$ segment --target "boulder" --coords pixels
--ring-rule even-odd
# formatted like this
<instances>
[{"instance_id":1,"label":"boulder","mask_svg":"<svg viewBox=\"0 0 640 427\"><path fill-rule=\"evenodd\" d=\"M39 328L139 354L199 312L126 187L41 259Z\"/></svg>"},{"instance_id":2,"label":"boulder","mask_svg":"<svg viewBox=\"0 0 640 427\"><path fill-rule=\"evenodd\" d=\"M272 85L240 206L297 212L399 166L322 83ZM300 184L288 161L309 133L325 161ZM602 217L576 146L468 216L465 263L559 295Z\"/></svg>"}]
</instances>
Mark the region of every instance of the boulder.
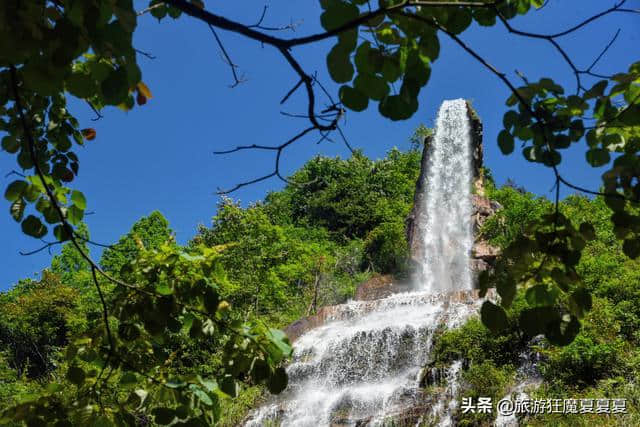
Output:
<instances>
[{"instance_id":1,"label":"boulder","mask_svg":"<svg viewBox=\"0 0 640 427\"><path fill-rule=\"evenodd\" d=\"M326 323L327 320L333 318L336 310L338 306L325 306L320 308L316 314L302 318L288 325L284 330L284 331L291 342L294 341L306 332L317 327L321 326Z\"/></svg>"},{"instance_id":2,"label":"boulder","mask_svg":"<svg viewBox=\"0 0 640 427\"><path fill-rule=\"evenodd\" d=\"M360 284L356 290L354 299L360 301L370 301L387 297L395 293L411 291L411 283L408 281L400 281L389 275L377 275Z\"/></svg>"}]
</instances>

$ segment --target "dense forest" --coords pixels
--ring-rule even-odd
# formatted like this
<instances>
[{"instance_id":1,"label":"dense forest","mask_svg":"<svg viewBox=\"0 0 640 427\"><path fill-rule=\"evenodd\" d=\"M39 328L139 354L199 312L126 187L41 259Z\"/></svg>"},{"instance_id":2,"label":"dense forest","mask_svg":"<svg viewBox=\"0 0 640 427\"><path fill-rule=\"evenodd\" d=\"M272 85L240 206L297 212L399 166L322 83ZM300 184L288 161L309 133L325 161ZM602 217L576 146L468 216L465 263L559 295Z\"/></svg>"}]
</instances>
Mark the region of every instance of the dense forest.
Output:
<instances>
[{"instance_id":1,"label":"dense forest","mask_svg":"<svg viewBox=\"0 0 640 427\"><path fill-rule=\"evenodd\" d=\"M206 248L217 260L210 274L217 283L217 310L240 322L283 328L296 319L316 312L322 306L342 303L352 297L358 284L377 274L392 274L398 278L410 275L404 222L412 206L416 180L420 171L420 145L409 151L391 150L385 158L373 161L358 152L348 159L317 157L304 164L290 179L307 185L291 184L246 207L227 197L221 198L210 226L202 225L184 247L178 246L168 222L160 212L153 212L136 222L125 236L102 252L100 267L116 278L127 278L133 264L177 253L190 257ZM639 423L640 325L640 264L626 257L609 219L610 211L602 199L571 196L561 202L560 211L577 224L589 219L595 227L595 238L587 243L577 268L586 288L593 294L592 309L585 317L580 333L569 346L555 347L539 337L531 341L518 325L519 312L538 303L527 294L519 294L509 310L509 327L498 334L491 332L475 317L456 330L442 330L435 342L434 365L465 359L461 395L502 397L518 382L522 353L536 353L542 382L535 395L558 398L626 397L628 413L624 419L593 414L545 414L528 419L528 425L630 425ZM111 310L122 309L122 289L105 281L101 296L93 285L91 268L69 243L35 279L24 279L0 296L0 407L3 425L31 407L20 403L43 399L42 415L49 416L84 390L81 386L102 374L100 360L84 354L82 365L68 367L69 353L82 351L82 341L89 331L103 328L101 298ZM101 380L100 406L89 406L80 414L86 419L66 422L99 424L102 416L116 414L140 425L177 423L186 408L165 384L156 384L149 375L145 391L133 388L144 379L130 370L121 370ZM132 351L166 364L183 376L203 378L223 368L231 341L222 330L213 328L208 340L194 339L194 329L184 325L162 324L162 319L144 319L147 331L154 322L168 334L155 336L148 349L133 346ZM554 209L552 201L530 194L510 181L498 189L486 170L486 195L503 206L482 228L481 235L503 249L521 235L526 225ZM271 392L279 392L280 384L257 384L254 370L251 377L239 377L238 385L216 387L220 425L236 425ZM110 319L111 327L121 339L142 333L124 320ZM459 425L477 425L491 421L488 414L458 414ZM84 242L90 242L89 230L80 227Z\"/></svg>"}]
</instances>

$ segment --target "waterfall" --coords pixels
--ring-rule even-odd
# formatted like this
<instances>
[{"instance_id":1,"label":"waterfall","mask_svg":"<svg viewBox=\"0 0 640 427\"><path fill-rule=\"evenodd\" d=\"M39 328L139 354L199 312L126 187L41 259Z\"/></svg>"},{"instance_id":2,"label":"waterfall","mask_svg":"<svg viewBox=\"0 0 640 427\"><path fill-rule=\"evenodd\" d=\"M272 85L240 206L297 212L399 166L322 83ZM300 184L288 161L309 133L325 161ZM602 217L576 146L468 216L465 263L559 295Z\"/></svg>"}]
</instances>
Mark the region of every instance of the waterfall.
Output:
<instances>
[{"instance_id":1,"label":"waterfall","mask_svg":"<svg viewBox=\"0 0 640 427\"><path fill-rule=\"evenodd\" d=\"M438 116L436 130L429 153L425 206L426 216L422 231L426 253L422 265L421 284L415 292L399 293L375 301L353 301L333 307L324 325L308 331L295 341L293 359L287 369L289 384L287 390L251 414L244 423L248 427L271 425L306 427L384 425L393 420L399 425L415 424L426 417L442 425L451 425L451 412L456 408L455 395L461 363L457 363L442 375L449 384L437 395L428 395L419 385L422 368L428 363L433 340L438 329L456 327L477 311L479 301L473 294L469 258L473 238L471 224L471 190L470 129L466 103L462 100L444 101Z\"/></svg>"},{"instance_id":2,"label":"waterfall","mask_svg":"<svg viewBox=\"0 0 640 427\"><path fill-rule=\"evenodd\" d=\"M473 243L471 191L472 174L471 161L471 132L465 100L444 101L441 107L436 122L436 132L428 149L428 167L426 177L426 196L424 200L425 206L422 211L427 217L422 230L424 253L420 286L429 292L446 292L472 289L472 279L469 264L469 256Z\"/></svg>"}]
</instances>

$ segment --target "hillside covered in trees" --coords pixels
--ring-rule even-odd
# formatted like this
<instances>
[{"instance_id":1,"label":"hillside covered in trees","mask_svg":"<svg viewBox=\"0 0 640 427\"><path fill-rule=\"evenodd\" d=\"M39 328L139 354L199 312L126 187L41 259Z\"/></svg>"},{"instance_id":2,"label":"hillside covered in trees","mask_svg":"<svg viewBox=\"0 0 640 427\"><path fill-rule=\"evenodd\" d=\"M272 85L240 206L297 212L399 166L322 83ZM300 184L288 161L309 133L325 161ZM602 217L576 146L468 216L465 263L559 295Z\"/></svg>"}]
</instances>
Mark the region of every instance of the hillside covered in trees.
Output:
<instances>
[{"instance_id":1,"label":"hillside covered in trees","mask_svg":"<svg viewBox=\"0 0 640 427\"><path fill-rule=\"evenodd\" d=\"M420 150L404 152L394 149L383 159L374 161L357 152L349 159L315 157L290 178L293 183L246 207L229 198L221 198L210 225L202 225L183 248L175 242L170 225L159 211L140 219L119 242L103 251L99 265L116 279L125 280L132 274L164 274L155 265L172 265L186 276L215 281L217 313L232 325L250 324L280 329L301 317L315 313L320 307L342 303L352 297L358 284L377 274L410 275L404 222L412 206L416 180L420 171ZM271 392L279 392L287 383L278 380L278 369L264 380L254 362L249 375L229 376L215 384L205 380L219 370L228 372L228 357L237 343L229 331L212 324L204 340L198 330L208 329L197 317L174 325L165 313L174 309L154 300L156 316L108 321L117 338L132 345L118 370L103 370L104 362L93 354L82 354L87 334L104 329L102 299L112 312L127 313L127 289L103 280L102 296L93 284L91 268L68 243L37 279L23 279L0 297L0 422L57 418L65 425L63 409L68 401L80 401L87 388L100 387L100 404L89 405L65 423L89 425L180 423L187 411L214 408L214 418L222 425L236 425ZM640 374L640 262L626 258L609 217L610 211L602 199L571 196L561 202L560 211L577 225L588 219L595 227L595 238L587 243L576 269L593 298L579 334L567 347L554 347L542 339L530 340L518 325L520 312L540 302L529 293L518 295L509 311L509 328L496 335L475 318L457 329L442 331L437 338L433 364L437 365L465 359L461 396L502 398L518 381L521 354L534 351L539 357L536 367L541 376L539 396L558 398L626 398L628 414L623 418L600 415L539 415L527 420L528 425L631 425L639 423L640 388L636 382ZM487 195L503 206L483 227L481 234L503 249L521 235L528 224L554 209L552 201L532 195L512 184L497 188L487 172ZM210 393L194 392L199 404L185 402L175 390L183 386L170 378L197 378ZM457 414L460 425L488 424L490 414ZM166 370L136 372L137 358L149 358ZM181 257L203 257L203 273L195 272L193 265L181 264ZM280 344L278 364L286 362L287 340L272 340ZM149 336L143 347L141 337L154 328L167 333ZM174 289L155 287L156 292L170 294ZM89 230L80 228L85 241L90 241ZM160 374L168 381L158 384L154 374ZM552 293L554 284L541 283ZM146 302L131 296L139 305Z\"/></svg>"}]
</instances>

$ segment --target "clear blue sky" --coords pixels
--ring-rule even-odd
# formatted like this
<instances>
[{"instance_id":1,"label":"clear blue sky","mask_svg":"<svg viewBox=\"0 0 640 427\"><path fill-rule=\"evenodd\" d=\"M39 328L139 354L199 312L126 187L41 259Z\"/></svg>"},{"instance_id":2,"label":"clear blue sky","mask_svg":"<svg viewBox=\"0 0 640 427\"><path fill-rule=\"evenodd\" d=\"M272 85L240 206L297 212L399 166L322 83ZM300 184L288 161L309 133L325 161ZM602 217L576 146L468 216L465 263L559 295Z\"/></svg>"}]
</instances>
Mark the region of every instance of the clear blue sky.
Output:
<instances>
[{"instance_id":1,"label":"clear blue sky","mask_svg":"<svg viewBox=\"0 0 640 427\"><path fill-rule=\"evenodd\" d=\"M188 17L159 23L148 14L140 18L134 41L137 48L152 53L157 59L139 58L144 79L155 96L146 106L124 113L116 109L106 109L102 120L92 123L93 114L84 104L72 103L72 111L85 127L95 127L98 138L77 151L81 159L80 177L74 184L88 196L88 210L96 213L86 218L94 241L115 242L139 218L157 209L168 218L181 243L193 236L198 223L209 224L218 200L215 191L272 171L273 154L245 152L216 157L211 152L245 143L278 144L299 132L307 122L281 116L279 101L298 79L275 50L233 34L219 32L225 44L247 81L233 90L227 86L233 81L207 26ZM549 170L526 162L519 153L504 157L495 144L505 110L504 102L509 94L505 86L462 50L441 35L441 55L433 67L431 80L420 96L420 109L411 120L393 123L380 117L375 103L364 113L349 113L343 127L351 144L373 158L381 158L391 147L409 148L408 138L420 122L432 126L438 107L444 99L469 98L478 111L485 125L485 161L500 184L509 177L539 195L548 195L553 183ZM514 80L516 68L532 80L549 75L571 88L575 87L572 73L547 43L510 35L499 25L493 28L471 27L461 37ZM624 69L638 58L640 42L640 16L614 13L559 41L580 67L587 67L619 27L623 32L596 70L605 74ZM0 290L8 288L20 278L31 277L51 263L47 252L28 257L19 256L18 251L36 249L41 242L23 235L8 214L9 202L1 199L0 232L3 243L0 248ZM613 4L613 0L553 1L542 10L512 21L519 28L543 33L559 31ZM279 25L301 21L295 33L280 33L284 36L297 36L319 32L319 1L272 1L264 24ZM291 173L315 154L349 156L347 149L340 142L315 145L315 136L301 141L283 154L283 172ZM590 169L584 162L584 148L572 148L573 161L566 156L560 169L568 179L596 189L603 169ZM307 71L315 71L332 92L338 92L325 71L325 56L334 41L295 49L294 53ZM263 2L206 2L211 9L242 22L254 23L262 12ZM284 186L277 178L242 189L232 195L246 204L263 198L267 192ZM12 179L3 175L16 168L15 157L4 152L0 156L0 178L3 190ZM301 90L283 109L297 114L305 111ZM628 0L627 7L640 8L639 0ZM148 2L136 1L139 10Z\"/></svg>"}]
</instances>

